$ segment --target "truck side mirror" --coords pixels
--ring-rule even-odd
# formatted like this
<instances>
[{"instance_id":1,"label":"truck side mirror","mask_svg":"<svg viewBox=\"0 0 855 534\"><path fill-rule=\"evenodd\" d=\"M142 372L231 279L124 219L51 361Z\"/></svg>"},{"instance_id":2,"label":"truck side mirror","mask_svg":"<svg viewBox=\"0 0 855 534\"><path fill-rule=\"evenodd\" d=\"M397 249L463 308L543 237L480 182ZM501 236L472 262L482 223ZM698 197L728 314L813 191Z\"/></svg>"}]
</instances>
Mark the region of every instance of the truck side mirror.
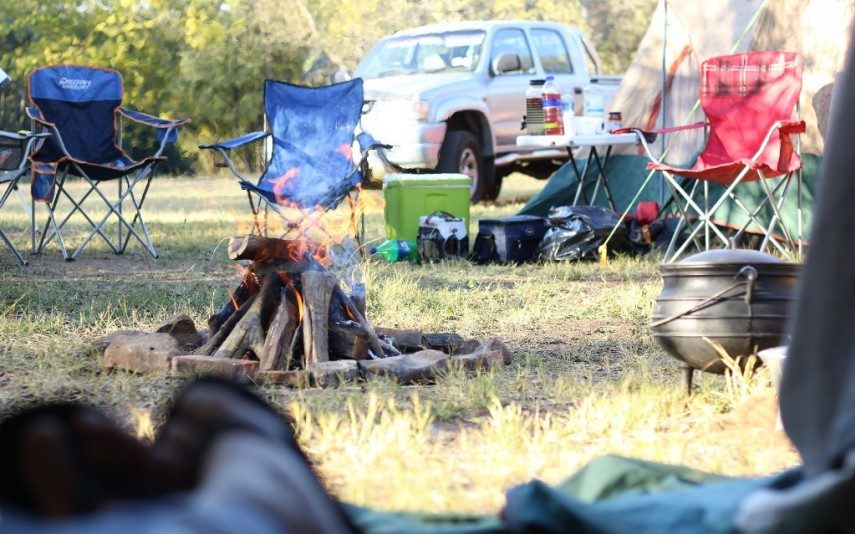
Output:
<instances>
[{"instance_id":1,"label":"truck side mirror","mask_svg":"<svg viewBox=\"0 0 855 534\"><path fill-rule=\"evenodd\" d=\"M521 60L518 54L506 52L498 55L492 62L492 71L494 75L498 75L514 71L522 70Z\"/></svg>"}]
</instances>

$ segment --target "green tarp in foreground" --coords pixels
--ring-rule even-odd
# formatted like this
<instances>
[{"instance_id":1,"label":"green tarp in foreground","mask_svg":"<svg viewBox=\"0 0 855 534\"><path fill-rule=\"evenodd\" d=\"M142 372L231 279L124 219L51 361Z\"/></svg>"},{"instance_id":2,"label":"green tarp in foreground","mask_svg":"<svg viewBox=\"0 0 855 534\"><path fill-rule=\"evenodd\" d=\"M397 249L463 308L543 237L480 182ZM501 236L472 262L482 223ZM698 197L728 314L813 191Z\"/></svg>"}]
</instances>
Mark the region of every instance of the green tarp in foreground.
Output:
<instances>
[{"instance_id":1,"label":"green tarp in foreground","mask_svg":"<svg viewBox=\"0 0 855 534\"><path fill-rule=\"evenodd\" d=\"M668 465L613 456L605 456L590 463L566 481L553 487L537 480L512 488L507 494L506 506L498 516L484 517L452 515L406 515L374 511L354 506L348 508L351 517L366 533L379 534L404 532L413 533L511 533L515 532L572 533L617 533L630 532L634 534L734 532L733 522L740 503L745 496L758 488L787 486L800 478L799 470L789 471L777 476L762 478L732 478L713 475L685 467Z\"/></svg>"}]
</instances>

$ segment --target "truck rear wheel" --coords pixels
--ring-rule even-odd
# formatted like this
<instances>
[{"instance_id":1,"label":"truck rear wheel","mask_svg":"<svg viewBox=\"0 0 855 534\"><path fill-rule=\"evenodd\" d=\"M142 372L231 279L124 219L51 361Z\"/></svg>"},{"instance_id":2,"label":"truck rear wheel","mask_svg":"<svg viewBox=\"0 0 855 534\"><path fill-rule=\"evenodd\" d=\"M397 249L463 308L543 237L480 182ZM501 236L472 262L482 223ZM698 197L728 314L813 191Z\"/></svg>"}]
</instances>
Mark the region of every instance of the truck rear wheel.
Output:
<instances>
[{"instance_id":1,"label":"truck rear wheel","mask_svg":"<svg viewBox=\"0 0 855 534\"><path fill-rule=\"evenodd\" d=\"M453 130L447 133L440 150L437 171L463 174L472 178L472 184L470 190L470 202L478 202L483 198L486 186L486 175L480 147L473 134L464 130Z\"/></svg>"}]
</instances>

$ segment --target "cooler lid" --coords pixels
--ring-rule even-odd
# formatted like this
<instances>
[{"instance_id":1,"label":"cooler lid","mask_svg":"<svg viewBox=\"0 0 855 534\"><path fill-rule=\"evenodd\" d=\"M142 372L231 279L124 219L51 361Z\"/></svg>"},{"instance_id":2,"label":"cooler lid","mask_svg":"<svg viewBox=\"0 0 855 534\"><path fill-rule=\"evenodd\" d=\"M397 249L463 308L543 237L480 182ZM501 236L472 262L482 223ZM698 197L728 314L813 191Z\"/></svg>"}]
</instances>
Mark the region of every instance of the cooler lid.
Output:
<instances>
[{"instance_id":1,"label":"cooler lid","mask_svg":"<svg viewBox=\"0 0 855 534\"><path fill-rule=\"evenodd\" d=\"M405 187L412 186L425 187L429 186L464 187L469 189L471 185L471 178L465 175L453 173L435 174L414 174L392 173L384 177L383 187Z\"/></svg>"}]
</instances>

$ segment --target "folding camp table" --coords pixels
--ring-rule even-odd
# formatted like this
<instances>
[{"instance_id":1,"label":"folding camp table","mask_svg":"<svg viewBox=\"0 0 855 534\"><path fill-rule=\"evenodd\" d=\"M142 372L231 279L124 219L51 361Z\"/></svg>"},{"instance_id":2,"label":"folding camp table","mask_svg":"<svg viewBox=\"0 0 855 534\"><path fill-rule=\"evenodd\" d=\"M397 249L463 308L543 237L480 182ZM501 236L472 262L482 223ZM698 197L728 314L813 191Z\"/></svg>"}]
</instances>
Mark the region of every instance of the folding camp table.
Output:
<instances>
[{"instance_id":1,"label":"folding camp table","mask_svg":"<svg viewBox=\"0 0 855 534\"><path fill-rule=\"evenodd\" d=\"M604 190L611 209L617 210L606 174L607 166L614 146L623 145L638 144L638 136L634 133L626 133L618 134L604 133L584 135L523 135L517 137L516 142L517 146L546 148L555 147L565 147L569 156L571 166L577 178L578 183L573 202L574 206L579 204L580 199L589 205L594 205L601 186ZM585 192L586 179L588 170L592 163L596 166L596 174L594 178L594 191L589 201ZM587 146L589 151L584 165L580 171L574 151ZM605 153L601 157L598 147L605 148Z\"/></svg>"}]
</instances>

